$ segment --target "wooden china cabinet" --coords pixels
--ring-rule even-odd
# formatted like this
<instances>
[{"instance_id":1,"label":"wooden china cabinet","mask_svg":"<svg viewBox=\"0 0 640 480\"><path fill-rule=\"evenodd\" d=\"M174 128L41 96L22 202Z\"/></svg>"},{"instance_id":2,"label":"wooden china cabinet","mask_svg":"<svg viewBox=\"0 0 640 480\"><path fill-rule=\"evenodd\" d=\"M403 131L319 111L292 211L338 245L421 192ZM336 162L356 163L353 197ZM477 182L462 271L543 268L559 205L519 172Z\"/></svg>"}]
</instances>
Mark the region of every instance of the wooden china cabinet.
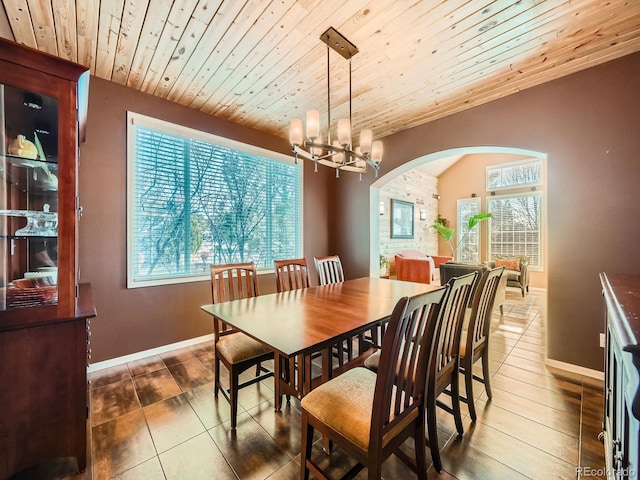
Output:
<instances>
[{"instance_id":1,"label":"wooden china cabinet","mask_svg":"<svg viewBox=\"0 0 640 480\"><path fill-rule=\"evenodd\" d=\"M601 273L600 276L605 304L606 336L603 437L605 449L606 469L607 479L638 479L640 474L640 275L611 274Z\"/></svg>"},{"instance_id":2,"label":"wooden china cabinet","mask_svg":"<svg viewBox=\"0 0 640 480\"><path fill-rule=\"evenodd\" d=\"M60 457L76 457L79 470L85 470L87 461L87 365L89 354L89 319L96 315L89 285L78 285L77 242L79 211L77 196L78 146L85 129L89 73L86 68L0 38L0 174L2 178L0 200L0 480L28 467Z\"/></svg>"}]
</instances>

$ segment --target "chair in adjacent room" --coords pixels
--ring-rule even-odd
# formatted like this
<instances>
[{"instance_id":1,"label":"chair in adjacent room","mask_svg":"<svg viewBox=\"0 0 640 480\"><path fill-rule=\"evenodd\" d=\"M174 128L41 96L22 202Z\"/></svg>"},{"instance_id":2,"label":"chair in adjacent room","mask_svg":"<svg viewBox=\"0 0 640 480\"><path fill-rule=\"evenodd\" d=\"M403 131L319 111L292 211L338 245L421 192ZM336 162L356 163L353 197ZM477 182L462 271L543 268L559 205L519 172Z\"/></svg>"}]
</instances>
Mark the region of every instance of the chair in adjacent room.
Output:
<instances>
[{"instance_id":1,"label":"chair in adjacent room","mask_svg":"<svg viewBox=\"0 0 640 480\"><path fill-rule=\"evenodd\" d=\"M462 333L460 344L460 370L465 376L465 396L460 399L467 403L472 420L476 421L477 416L474 402L473 385L473 379L484 385L488 398L492 398L489 367L489 343L492 312L495 299L504 271L504 267L500 267L485 272L478 282L473 299L468 323ZM483 376L481 377L473 373L473 364L481 358Z\"/></svg>"},{"instance_id":2,"label":"chair in adjacent room","mask_svg":"<svg viewBox=\"0 0 640 480\"><path fill-rule=\"evenodd\" d=\"M503 275L507 278L506 282L507 286L519 288L521 291L523 297L525 297L529 290L529 260L528 256L522 255L495 255L492 260L486 263L491 269L503 266L506 269Z\"/></svg>"},{"instance_id":3,"label":"chair in adjacent room","mask_svg":"<svg viewBox=\"0 0 640 480\"><path fill-rule=\"evenodd\" d=\"M214 392L216 396L220 390L231 405L231 429L235 430L237 423L238 390L258 382L273 375L273 371L267 369L261 363L274 358L274 352L264 345L218 319L214 316L215 361L214 372L215 376L214 385ZM253 263L240 263L236 264L211 265L211 281L213 304L218 303L258 296L257 272ZM220 366L221 362L229 372L229 388L225 389L220 382ZM256 367L256 373L255 377L243 383L239 383L240 374L252 367Z\"/></svg>"},{"instance_id":4,"label":"chair in adjacent room","mask_svg":"<svg viewBox=\"0 0 640 480\"><path fill-rule=\"evenodd\" d=\"M440 472L442 467L439 449L436 418L436 408L440 407L453 415L458 435L463 435L462 418L460 408L460 397L458 376L459 370L459 362L460 338L469 296L477 276L477 272L473 272L466 275L450 279L447 284L449 287L442 301L438 317L430 334L432 344L427 379L425 402L428 442L434 467ZM444 392L450 393L451 401L451 407L437 400L438 396Z\"/></svg>"},{"instance_id":5,"label":"chair in adjacent room","mask_svg":"<svg viewBox=\"0 0 640 480\"><path fill-rule=\"evenodd\" d=\"M421 480L427 479L427 467L425 447L424 396L427 365L430 349L430 339L427 333L437 314L438 306L448 286L437 290L409 298L405 297L398 301L390 318L388 333L383 340L381 352L380 367L377 374L363 367L356 367L314 389L301 400L302 412L301 478L308 480L310 472L317 478L328 478L316 460L311 458L314 430L319 431L346 453L356 459L357 463L345 476L352 479L362 468L367 467L369 479L380 479L382 463L393 453L415 470ZM415 442L415 465L406 453L399 449L402 443L412 436Z\"/></svg>"}]
</instances>

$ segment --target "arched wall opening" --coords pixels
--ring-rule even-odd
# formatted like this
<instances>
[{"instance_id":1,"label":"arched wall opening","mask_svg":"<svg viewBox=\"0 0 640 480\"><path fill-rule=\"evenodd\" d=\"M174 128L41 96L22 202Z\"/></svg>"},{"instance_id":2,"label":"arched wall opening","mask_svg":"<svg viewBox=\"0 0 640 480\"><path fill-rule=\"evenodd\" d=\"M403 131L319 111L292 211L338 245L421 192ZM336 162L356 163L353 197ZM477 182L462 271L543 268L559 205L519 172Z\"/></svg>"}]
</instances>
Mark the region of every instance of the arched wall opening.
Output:
<instances>
[{"instance_id":1,"label":"arched wall opening","mask_svg":"<svg viewBox=\"0 0 640 480\"><path fill-rule=\"evenodd\" d=\"M465 156L497 154L540 158L546 160L547 153L521 148L497 146L470 146L443 150L418 157L401 165L387 173L375 181L370 187L370 269L370 276L377 277L380 271L379 258L381 252L380 248L381 242L380 214L381 189L400 176L412 170L430 163L450 159L458 159ZM547 255L543 255L543 272L546 278L546 263ZM543 219L546 218L546 202L543 201ZM542 235L546 237L546 229L543 229ZM415 212L415 217L419 218L419 212ZM438 252L424 252L427 253L438 254ZM542 282L546 288L546 279Z\"/></svg>"}]
</instances>

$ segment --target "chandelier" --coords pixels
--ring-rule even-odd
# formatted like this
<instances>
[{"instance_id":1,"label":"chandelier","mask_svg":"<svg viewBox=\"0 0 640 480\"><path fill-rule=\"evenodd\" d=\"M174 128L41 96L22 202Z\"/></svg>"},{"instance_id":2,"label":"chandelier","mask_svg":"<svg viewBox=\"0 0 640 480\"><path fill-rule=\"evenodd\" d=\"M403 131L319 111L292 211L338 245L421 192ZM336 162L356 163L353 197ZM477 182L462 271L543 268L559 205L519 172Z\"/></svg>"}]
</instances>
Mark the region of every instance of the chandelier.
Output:
<instances>
[{"instance_id":1,"label":"chandelier","mask_svg":"<svg viewBox=\"0 0 640 480\"><path fill-rule=\"evenodd\" d=\"M351 81L351 58L358 52L358 48L331 26L320 38L327 46L327 122L326 141L324 141L320 130L320 116L318 110L309 110L306 115L306 130L303 134L303 119L296 118L291 120L289 138L296 163L299 156L314 162L316 172L318 163L336 169L336 178L341 170L361 173L366 173L368 165L374 169L377 177L379 165L382 160L382 141L373 141L372 130L362 130L360 134L359 145L354 148L351 137L351 106L352 102ZM349 118L337 120L337 139L331 142L331 127L330 48L349 61Z\"/></svg>"}]
</instances>

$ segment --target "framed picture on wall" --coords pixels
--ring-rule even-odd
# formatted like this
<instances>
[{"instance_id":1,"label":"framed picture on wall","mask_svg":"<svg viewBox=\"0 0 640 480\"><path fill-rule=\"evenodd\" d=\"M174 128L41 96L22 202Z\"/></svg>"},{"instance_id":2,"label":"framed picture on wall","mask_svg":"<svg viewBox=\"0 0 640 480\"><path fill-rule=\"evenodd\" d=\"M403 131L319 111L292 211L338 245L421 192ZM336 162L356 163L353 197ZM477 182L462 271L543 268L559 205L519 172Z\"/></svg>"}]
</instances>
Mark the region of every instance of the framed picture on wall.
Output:
<instances>
[{"instance_id":1,"label":"framed picture on wall","mask_svg":"<svg viewBox=\"0 0 640 480\"><path fill-rule=\"evenodd\" d=\"M414 238L414 203L393 199L391 201L391 238Z\"/></svg>"}]
</instances>

